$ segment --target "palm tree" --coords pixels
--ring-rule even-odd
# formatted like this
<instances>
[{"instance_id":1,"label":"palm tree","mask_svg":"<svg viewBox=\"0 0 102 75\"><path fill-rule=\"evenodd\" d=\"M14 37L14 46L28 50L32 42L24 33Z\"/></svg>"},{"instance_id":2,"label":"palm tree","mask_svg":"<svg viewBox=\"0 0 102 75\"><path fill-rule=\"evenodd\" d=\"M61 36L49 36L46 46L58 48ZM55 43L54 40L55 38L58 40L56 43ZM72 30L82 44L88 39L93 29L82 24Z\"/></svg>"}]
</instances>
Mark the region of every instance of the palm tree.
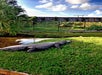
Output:
<instances>
[{"instance_id":1,"label":"palm tree","mask_svg":"<svg viewBox=\"0 0 102 75\"><path fill-rule=\"evenodd\" d=\"M24 11L21 7L17 5L17 1L15 0L0 0L0 32L4 33L8 33L13 34L11 33L16 34L17 30L18 31L17 27L20 28L18 25L19 22L20 24L21 17L22 15L24 19L25 18L23 14L20 13L24 13Z\"/></svg>"}]
</instances>

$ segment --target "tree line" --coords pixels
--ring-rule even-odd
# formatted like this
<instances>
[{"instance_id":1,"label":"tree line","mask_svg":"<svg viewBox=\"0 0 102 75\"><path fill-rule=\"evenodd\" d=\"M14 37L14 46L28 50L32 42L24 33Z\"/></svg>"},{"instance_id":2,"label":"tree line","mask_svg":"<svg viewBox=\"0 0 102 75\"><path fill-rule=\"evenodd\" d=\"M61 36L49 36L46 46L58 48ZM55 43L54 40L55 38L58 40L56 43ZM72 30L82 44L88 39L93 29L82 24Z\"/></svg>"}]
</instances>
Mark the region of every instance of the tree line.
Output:
<instances>
[{"instance_id":1,"label":"tree line","mask_svg":"<svg viewBox=\"0 0 102 75\"><path fill-rule=\"evenodd\" d=\"M22 7L18 5L16 0L0 0L0 33L3 34L15 35L20 31L21 27L25 24L25 21L28 21L30 20L30 23L34 18L33 17L29 18L25 13L24 15L25 10L21 8ZM27 23L29 22L26 22Z\"/></svg>"}]
</instances>

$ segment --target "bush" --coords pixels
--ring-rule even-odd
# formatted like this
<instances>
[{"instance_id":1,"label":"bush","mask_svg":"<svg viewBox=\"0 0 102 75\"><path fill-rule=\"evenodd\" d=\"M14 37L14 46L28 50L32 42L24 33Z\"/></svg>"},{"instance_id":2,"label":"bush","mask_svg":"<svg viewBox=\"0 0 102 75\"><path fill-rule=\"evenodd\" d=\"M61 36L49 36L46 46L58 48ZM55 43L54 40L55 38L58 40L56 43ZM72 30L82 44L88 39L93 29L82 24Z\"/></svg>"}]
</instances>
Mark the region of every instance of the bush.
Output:
<instances>
[{"instance_id":1,"label":"bush","mask_svg":"<svg viewBox=\"0 0 102 75\"><path fill-rule=\"evenodd\" d=\"M59 26L64 27L72 27L73 23L69 22L64 22Z\"/></svg>"},{"instance_id":2,"label":"bush","mask_svg":"<svg viewBox=\"0 0 102 75\"><path fill-rule=\"evenodd\" d=\"M95 30L99 31L102 30L102 26L94 25L91 26L86 28L88 30Z\"/></svg>"}]
</instances>

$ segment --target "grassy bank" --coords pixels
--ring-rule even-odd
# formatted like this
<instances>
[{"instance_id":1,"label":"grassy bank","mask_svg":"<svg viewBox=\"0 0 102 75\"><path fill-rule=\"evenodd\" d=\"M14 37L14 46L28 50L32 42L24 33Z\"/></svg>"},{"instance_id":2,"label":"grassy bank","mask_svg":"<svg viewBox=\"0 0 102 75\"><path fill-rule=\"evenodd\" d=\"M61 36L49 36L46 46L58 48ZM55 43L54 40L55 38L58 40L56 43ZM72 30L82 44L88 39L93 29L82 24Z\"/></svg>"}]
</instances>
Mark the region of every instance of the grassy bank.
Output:
<instances>
[{"instance_id":1,"label":"grassy bank","mask_svg":"<svg viewBox=\"0 0 102 75\"><path fill-rule=\"evenodd\" d=\"M58 38L50 40L48 41L52 41L65 40L72 40L72 43L64 46L63 45L62 49L51 48L51 49L44 51L32 53L20 52L8 52L0 51L0 68L6 69L19 71L24 72L26 72L35 75L101 75L102 73L102 38L100 37L74 37L70 38Z\"/></svg>"},{"instance_id":2,"label":"grassy bank","mask_svg":"<svg viewBox=\"0 0 102 75\"><path fill-rule=\"evenodd\" d=\"M43 38L56 38L69 37L77 37L81 36L86 37L102 37L102 32L91 32L85 33L81 32L83 33L77 33L76 31L76 33L62 32L32 32L30 33L21 33L18 35L16 36L22 36L27 37L31 36L37 38L37 37L40 38L38 37Z\"/></svg>"}]
</instances>

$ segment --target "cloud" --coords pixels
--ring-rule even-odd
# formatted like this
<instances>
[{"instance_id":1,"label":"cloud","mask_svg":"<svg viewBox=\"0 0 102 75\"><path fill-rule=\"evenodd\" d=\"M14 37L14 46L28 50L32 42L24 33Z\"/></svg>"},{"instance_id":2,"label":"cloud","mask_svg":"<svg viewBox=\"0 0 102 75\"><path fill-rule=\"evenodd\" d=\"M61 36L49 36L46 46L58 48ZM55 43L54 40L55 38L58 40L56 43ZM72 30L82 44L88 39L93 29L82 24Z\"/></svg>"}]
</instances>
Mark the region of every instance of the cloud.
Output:
<instances>
[{"instance_id":1,"label":"cloud","mask_svg":"<svg viewBox=\"0 0 102 75\"><path fill-rule=\"evenodd\" d=\"M23 12L29 16L49 16L49 14L45 12L35 9L30 8L25 5L24 5L22 0L18 0L18 3L21 7L22 5L22 8L27 12Z\"/></svg>"},{"instance_id":2,"label":"cloud","mask_svg":"<svg viewBox=\"0 0 102 75\"><path fill-rule=\"evenodd\" d=\"M96 10L95 13L99 15L102 14L102 11L98 10Z\"/></svg>"},{"instance_id":3,"label":"cloud","mask_svg":"<svg viewBox=\"0 0 102 75\"><path fill-rule=\"evenodd\" d=\"M52 0L39 0L40 3L43 3L52 2Z\"/></svg>"},{"instance_id":4,"label":"cloud","mask_svg":"<svg viewBox=\"0 0 102 75\"><path fill-rule=\"evenodd\" d=\"M72 5L71 8L76 9L88 10L94 8L88 3L84 3L79 5L78 4L76 5Z\"/></svg>"},{"instance_id":5,"label":"cloud","mask_svg":"<svg viewBox=\"0 0 102 75\"><path fill-rule=\"evenodd\" d=\"M47 3L49 1L47 0L41 0L38 2L43 3Z\"/></svg>"},{"instance_id":6,"label":"cloud","mask_svg":"<svg viewBox=\"0 0 102 75\"><path fill-rule=\"evenodd\" d=\"M67 9L67 6L65 5L60 4L58 5L52 6L50 9L53 11L63 11Z\"/></svg>"},{"instance_id":7,"label":"cloud","mask_svg":"<svg viewBox=\"0 0 102 75\"><path fill-rule=\"evenodd\" d=\"M40 5L35 6L35 8L47 8L48 9L52 7L54 5L52 4L54 3L50 2L48 3L47 3Z\"/></svg>"},{"instance_id":8,"label":"cloud","mask_svg":"<svg viewBox=\"0 0 102 75\"><path fill-rule=\"evenodd\" d=\"M71 8L79 8L79 6L77 5L72 5Z\"/></svg>"},{"instance_id":9,"label":"cloud","mask_svg":"<svg viewBox=\"0 0 102 75\"><path fill-rule=\"evenodd\" d=\"M61 17L67 16L69 15L63 12L60 12L56 13L52 11L53 12L45 12L34 8L30 8L25 5L21 3L18 4L23 6L21 7L26 11L25 14L27 14L29 16L38 16L42 17L40 16L46 17L44 16L48 17L46 16L50 17L54 17L57 16L55 17L59 16L63 16ZM62 7L61 4L60 7ZM48 7L49 7L49 6L48 5ZM54 8L53 9L54 11ZM60 8L59 9L60 11ZM64 11L64 8L63 9ZM57 10L58 10L58 9L57 8Z\"/></svg>"},{"instance_id":10,"label":"cloud","mask_svg":"<svg viewBox=\"0 0 102 75\"><path fill-rule=\"evenodd\" d=\"M72 5L71 8L75 9L88 10L93 10L100 9L102 7L100 5L96 5L88 3L84 3L82 4L78 5L80 4L74 5Z\"/></svg>"},{"instance_id":11,"label":"cloud","mask_svg":"<svg viewBox=\"0 0 102 75\"><path fill-rule=\"evenodd\" d=\"M79 8L85 10L93 10L100 9L102 7L99 5L92 4L86 3L82 4L81 4Z\"/></svg>"},{"instance_id":12,"label":"cloud","mask_svg":"<svg viewBox=\"0 0 102 75\"><path fill-rule=\"evenodd\" d=\"M71 4L80 4L88 2L88 0L64 0L67 2Z\"/></svg>"},{"instance_id":13,"label":"cloud","mask_svg":"<svg viewBox=\"0 0 102 75\"><path fill-rule=\"evenodd\" d=\"M56 12L45 12L35 9L27 8L26 6L26 14L29 16L38 16L42 17L40 16L46 17L44 16L49 17L62 16L63 17L64 16L68 16L68 15L62 12L54 13Z\"/></svg>"},{"instance_id":14,"label":"cloud","mask_svg":"<svg viewBox=\"0 0 102 75\"><path fill-rule=\"evenodd\" d=\"M48 2L50 3L47 3L40 5L35 6L35 8L43 8L53 11L63 11L67 9L67 6L63 4L54 5L52 2Z\"/></svg>"},{"instance_id":15,"label":"cloud","mask_svg":"<svg viewBox=\"0 0 102 75\"><path fill-rule=\"evenodd\" d=\"M102 11L100 10L95 10L95 11L87 15L90 17L102 17Z\"/></svg>"},{"instance_id":16,"label":"cloud","mask_svg":"<svg viewBox=\"0 0 102 75\"><path fill-rule=\"evenodd\" d=\"M36 9L32 9L25 6L22 7L26 10L25 14L27 14L29 16L45 16L45 13L47 17L48 13L47 15L46 13Z\"/></svg>"},{"instance_id":17,"label":"cloud","mask_svg":"<svg viewBox=\"0 0 102 75\"><path fill-rule=\"evenodd\" d=\"M21 4L22 8L24 8L26 12L25 13L29 16L52 16L53 17L58 16L58 17L62 16L63 18L63 16L68 17L69 16L73 16L73 12L69 12L73 10L71 9L76 9L74 15L75 13L82 14L82 12L84 12L84 14L91 13L87 15L91 17L95 16L99 16L100 17L101 16L102 18L102 5L92 4L93 3L88 3L88 0L65 0L68 1L72 1L71 5L70 3L68 6L65 2L65 4L62 4L62 0L57 0L60 2L56 3L58 2L54 2L54 0L45 0L45 3L44 0L37 0L40 1L39 5L33 5L33 7L29 8L29 5L24 4L24 1L22 0L17 0L20 6ZM73 2L74 1L80 1L78 2ZM82 11L79 10L86 10L84 11L80 12ZM69 5L71 7L68 9ZM64 11L66 10L69 9L67 10L69 11ZM44 2L41 2L42 1ZM84 2L86 3L83 3ZM55 11L57 12L54 12ZM94 12L91 12L92 11Z\"/></svg>"},{"instance_id":18,"label":"cloud","mask_svg":"<svg viewBox=\"0 0 102 75\"><path fill-rule=\"evenodd\" d=\"M82 10L87 10L92 8L90 4L88 3L84 3L82 4L81 4L79 8L84 9Z\"/></svg>"}]
</instances>

